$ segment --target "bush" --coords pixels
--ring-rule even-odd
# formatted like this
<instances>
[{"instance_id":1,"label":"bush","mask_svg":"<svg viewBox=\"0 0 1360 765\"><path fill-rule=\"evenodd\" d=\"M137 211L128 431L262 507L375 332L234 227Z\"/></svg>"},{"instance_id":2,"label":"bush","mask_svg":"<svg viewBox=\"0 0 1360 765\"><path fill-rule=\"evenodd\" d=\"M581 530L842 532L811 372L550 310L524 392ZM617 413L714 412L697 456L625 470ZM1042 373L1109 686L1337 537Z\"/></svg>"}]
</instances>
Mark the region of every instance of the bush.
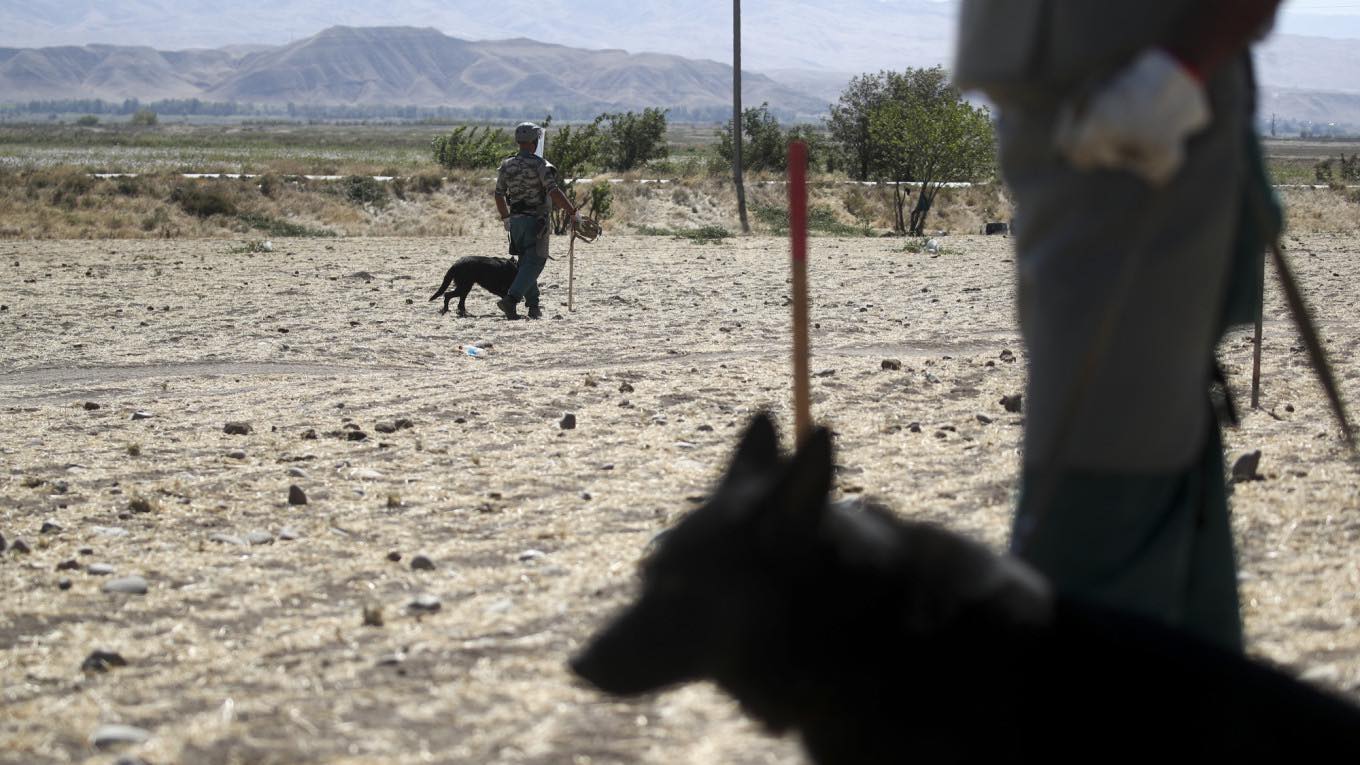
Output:
<instances>
[{"instance_id":1,"label":"bush","mask_svg":"<svg viewBox=\"0 0 1360 765\"><path fill-rule=\"evenodd\" d=\"M319 238L336 236L335 232L325 229L314 228L304 225L278 219L262 213L246 212L238 215L238 220L252 228L263 231L274 237Z\"/></svg>"},{"instance_id":2,"label":"bush","mask_svg":"<svg viewBox=\"0 0 1360 765\"><path fill-rule=\"evenodd\" d=\"M94 115L85 115L75 120L75 125L83 127L90 127L98 125L100 121L98 117Z\"/></svg>"},{"instance_id":3,"label":"bush","mask_svg":"<svg viewBox=\"0 0 1360 765\"><path fill-rule=\"evenodd\" d=\"M426 194L433 193L441 189L445 180L442 175L431 173L421 173L411 178L411 189L419 193Z\"/></svg>"},{"instance_id":4,"label":"bush","mask_svg":"<svg viewBox=\"0 0 1360 765\"><path fill-rule=\"evenodd\" d=\"M601 221L609 218L612 214L612 206L613 194L611 186L607 183L596 183L590 187L588 206L588 217Z\"/></svg>"},{"instance_id":5,"label":"bush","mask_svg":"<svg viewBox=\"0 0 1360 765\"><path fill-rule=\"evenodd\" d=\"M158 124L158 116L156 112L146 108L138 110L131 118L130 125L141 127L150 127Z\"/></svg>"},{"instance_id":6,"label":"bush","mask_svg":"<svg viewBox=\"0 0 1360 765\"><path fill-rule=\"evenodd\" d=\"M459 126L446 135L439 136L432 140L431 147L434 161L445 168L482 169L495 168L507 156L513 144L504 130L499 129Z\"/></svg>"},{"instance_id":7,"label":"bush","mask_svg":"<svg viewBox=\"0 0 1360 765\"><path fill-rule=\"evenodd\" d=\"M170 201L179 205L185 213L201 218L206 218L216 215L234 216L238 210L235 203L224 189L199 185L177 187L170 196Z\"/></svg>"},{"instance_id":8,"label":"bush","mask_svg":"<svg viewBox=\"0 0 1360 765\"><path fill-rule=\"evenodd\" d=\"M352 175L342 180L343 195L349 200L357 204L381 207L388 202L388 193L386 187L380 182L369 176Z\"/></svg>"}]
</instances>

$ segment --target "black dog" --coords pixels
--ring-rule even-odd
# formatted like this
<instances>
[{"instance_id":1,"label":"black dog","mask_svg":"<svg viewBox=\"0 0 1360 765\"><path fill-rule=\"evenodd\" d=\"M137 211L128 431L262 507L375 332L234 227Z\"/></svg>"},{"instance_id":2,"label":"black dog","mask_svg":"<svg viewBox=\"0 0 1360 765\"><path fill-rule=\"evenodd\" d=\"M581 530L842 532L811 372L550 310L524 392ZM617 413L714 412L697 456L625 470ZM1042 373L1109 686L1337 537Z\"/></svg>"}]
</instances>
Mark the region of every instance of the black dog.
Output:
<instances>
[{"instance_id":1,"label":"black dog","mask_svg":"<svg viewBox=\"0 0 1360 765\"><path fill-rule=\"evenodd\" d=\"M773 424L762 416L749 427L727 474L709 501L666 533L645 563L641 596L571 662L576 673L607 693L632 696L691 681L712 680L773 731L796 730L816 763L1178 762L1203 757L1210 761L1360 762L1360 710L1276 671L1146 620L1103 609L1052 591L1044 578L1020 562L935 526L901 521L880 507L828 503L833 468L830 435L819 429L791 460L780 458Z\"/></svg>"},{"instance_id":2,"label":"black dog","mask_svg":"<svg viewBox=\"0 0 1360 765\"><path fill-rule=\"evenodd\" d=\"M516 276L518 265L517 259L480 256L466 256L457 260L447 272L439 289L429 298L430 302L444 296L444 305L440 313L448 313L449 303L456 297L458 301L457 316L466 317L465 298L474 286L480 285L488 291L502 298L506 296ZM451 284L455 285L453 291L447 291Z\"/></svg>"}]
</instances>

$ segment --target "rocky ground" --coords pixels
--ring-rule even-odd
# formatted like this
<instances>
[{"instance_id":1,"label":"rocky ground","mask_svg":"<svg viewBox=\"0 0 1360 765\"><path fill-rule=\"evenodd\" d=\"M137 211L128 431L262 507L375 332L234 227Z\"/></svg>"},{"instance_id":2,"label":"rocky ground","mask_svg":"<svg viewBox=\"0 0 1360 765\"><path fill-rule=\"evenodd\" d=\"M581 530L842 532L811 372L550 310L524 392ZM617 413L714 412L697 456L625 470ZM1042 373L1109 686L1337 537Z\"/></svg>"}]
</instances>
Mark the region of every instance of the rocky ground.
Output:
<instances>
[{"instance_id":1,"label":"rocky ground","mask_svg":"<svg viewBox=\"0 0 1360 765\"><path fill-rule=\"evenodd\" d=\"M578 247L575 312L566 310L566 259L548 265L545 321L506 323L484 291L469 297L470 319L441 316L427 298L456 256L497 253L503 244L492 234L448 239L274 240L274 252L244 253L228 241L0 242L0 530L6 545L0 556L0 763L510 763L799 763L795 742L766 737L713 689L695 686L626 704L603 698L572 680L563 662L630 592L639 556L651 538L703 497L749 414L764 407L790 424L787 242L767 237L699 244L659 237L609 237ZM944 523L1001 549L1007 536L1022 418L1000 403L1023 388L1025 362L1014 321L1009 240L950 236L940 252L903 252L901 239L812 240L814 415L837 430L840 492L874 494L904 516ZM1360 487L1275 290L1267 297L1263 406L1228 436L1228 459L1260 449L1259 479L1234 484L1234 518L1241 558L1243 604L1252 653L1360 700ZM1350 401L1360 400L1357 239L1313 234L1289 243ZM1248 332L1233 332L1221 352L1243 400L1252 357ZM475 342L490 350L480 359L459 350Z\"/></svg>"}]
</instances>

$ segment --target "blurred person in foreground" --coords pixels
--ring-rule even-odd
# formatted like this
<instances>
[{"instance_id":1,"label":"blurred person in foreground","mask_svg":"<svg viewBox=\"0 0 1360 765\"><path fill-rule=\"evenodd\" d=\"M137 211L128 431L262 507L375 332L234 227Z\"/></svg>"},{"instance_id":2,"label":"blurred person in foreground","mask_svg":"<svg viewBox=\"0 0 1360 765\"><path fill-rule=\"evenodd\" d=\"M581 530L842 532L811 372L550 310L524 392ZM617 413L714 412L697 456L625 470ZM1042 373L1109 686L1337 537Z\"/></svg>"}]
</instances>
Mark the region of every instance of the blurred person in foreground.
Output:
<instances>
[{"instance_id":1,"label":"blurred person in foreground","mask_svg":"<svg viewBox=\"0 0 1360 765\"><path fill-rule=\"evenodd\" d=\"M1255 272L1268 237L1279 230L1278 211L1260 168L1249 45L1270 29L1279 0L963 0L955 77L960 88L983 91L995 104L1002 173L1016 201L1019 318L1029 357L1022 481L1011 550L1049 576L1058 588L1175 625L1230 650L1241 651L1242 630L1218 424L1208 393L1217 341L1230 323L1253 320Z\"/></svg>"},{"instance_id":2,"label":"blurred person in foreground","mask_svg":"<svg viewBox=\"0 0 1360 765\"><path fill-rule=\"evenodd\" d=\"M577 210L557 184L557 171L553 165L535 153L542 129L527 121L515 127L515 140L519 148L516 154L504 160L499 167L494 195L496 207L502 222L510 236L511 249L519 258L517 274L505 297L496 303L508 319L520 319L516 307L521 299L525 300L530 320L542 318L537 280L549 257L550 214L553 204L566 212L573 225L579 221Z\"/></svg>"}]
</instances>

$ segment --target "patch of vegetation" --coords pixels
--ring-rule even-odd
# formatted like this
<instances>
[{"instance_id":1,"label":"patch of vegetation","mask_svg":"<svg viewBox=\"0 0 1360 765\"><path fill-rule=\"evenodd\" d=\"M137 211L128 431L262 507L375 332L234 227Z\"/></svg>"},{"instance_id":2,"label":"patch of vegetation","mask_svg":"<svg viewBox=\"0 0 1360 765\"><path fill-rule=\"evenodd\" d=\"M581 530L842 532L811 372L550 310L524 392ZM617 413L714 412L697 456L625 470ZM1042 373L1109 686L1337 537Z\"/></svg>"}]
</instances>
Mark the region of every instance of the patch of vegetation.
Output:
<instances>
[{"instance_id":1,"label":"patch of vegetation","mask_svg":"<svg viewBox=\"0 0 1360 765\"><path fill-rule=\"evenodd\" d=\"M342 181L342 192L346 199L357 204L384 207L388 201L388 190L381 182L370 176L350 175Z\"/></svg>"},{"instance_id":2,"label":"patch of vegetation","mask_svg":"<svg viewBox=\"0 0 1360 765\"><path fill-rule=\"evenodd\" d=\"M841 237L868 236L868 228L844 223L837 219L834 210L822 207L815 207L808 210L808 228L810 233L818 233ZM751 210L752 214L758 222L770 228L776 233L787 233L789 229L788 209L775 205L754 205Z\"/></svg>"},{"instance_id":3,"label":"patch of vegetation","mask_svg":"<svg viewBox=\"0 0 1360 765\"><path fill-rule=\"evenodd\" d=\"M83 127L90 127L98 125L100 120L96 115L84 115L76 120L75 125Z\"/></svg>"},{"instance_id":4,"label":"patch of vegetation","mask_svg":"<svg viewBox=\"0 0 1360 765\"><path fill-rule=\"evenodd\" d=\"M137 127L151 127L158 124L158 116L156 112L150 109L144 108L134 113L130 119L130 124Z\"/></svg>"},{"instance_id":5,"label":"patch of vegetation","mask_svg":"<svg viewBox=\"0 0 1360 765\"><path fill-rule=\"evenodd\" d=\"M440 190L444 182L444 176L433 173L421 173L413 176L410 180L410 187L413 191L424 194L430 194Z\"/></svg>"},{"instance_id":6,"label":"patch of vegetation","mask_svg":"<svg viewBox=\"0 0 1360 765\"><path fill-rule=\"evenodd\" d=\"M722 226L712 225L707 225L693 229L673 229L661 227L643 226L636 229L639 234L647 236L669 236L679 239L684 239L700 243L721 243L724 239L732 238L733 234Z\"/></svg>"},{"instance_id":7,"label":"patch of vegetation","mask_svg":"<svg viewBox=\"0 0 1360 765\"><path fill-rule=\"evenodd\" d=\"M244 212L237 215L238 220L254 229L260 230L272 236L279 237L314 238L335 237L336 233L330 230L312 227L279 219L265 214L252 212Z\"/></svg>"},{"instance_id":8,"label":"patch of vegetation","mask_svg":"<svg viewBox=\"0 0 1360 765\"><path fill-rule=\"evenodd\" d=\"M171 193L170 201L179 205L185 213L201 218L207 218L215 215L234 216L237 212L237 205L224 188L207 185L193 185L191 186L179 186Z\"/></svg>"},{"instance_id":9,"label":"patch of vegetation","mask_svg":"<svg viewBox=\"0 0 1360 765\"><path fill-rule=\"evenodd\" d=\"M512 144L506 132L500 129L459 126L447 134L438 136L431 141L431 149L434 161L446 169L485 169L494 168L510 153L508 149Z\"/></svg>"}]
</instances>

